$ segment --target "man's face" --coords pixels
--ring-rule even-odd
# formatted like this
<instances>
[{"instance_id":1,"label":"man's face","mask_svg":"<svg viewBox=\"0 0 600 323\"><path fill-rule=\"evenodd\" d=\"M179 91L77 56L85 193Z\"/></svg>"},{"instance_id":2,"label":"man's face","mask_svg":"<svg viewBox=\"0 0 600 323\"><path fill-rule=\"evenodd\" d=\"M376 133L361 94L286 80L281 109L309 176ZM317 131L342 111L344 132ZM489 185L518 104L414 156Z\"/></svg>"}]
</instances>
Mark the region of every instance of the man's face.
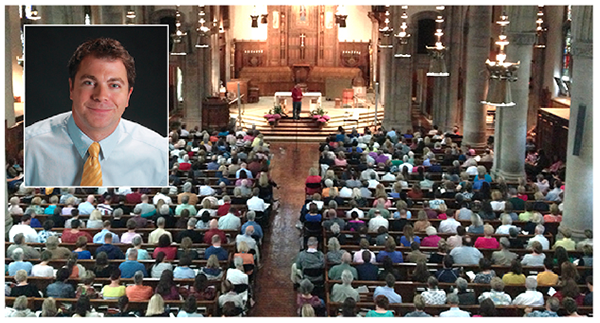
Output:
<instances>
[{"instance_id":1,"label":"man's face","mask_svg":"<svg viewBox=\"0 0 600 323\"><path fill-rule=\"evenodd\" d=\"M94 141L99 141L110 135L116 128L124 111L128 104L133 88L129 89L126 69L121 60L117 59L113 61L106 59L87 56L81 62L74 80L69 78L70 97L73 102L72 109L74 121L79 128Z\"/></svg>"}]
</instances>

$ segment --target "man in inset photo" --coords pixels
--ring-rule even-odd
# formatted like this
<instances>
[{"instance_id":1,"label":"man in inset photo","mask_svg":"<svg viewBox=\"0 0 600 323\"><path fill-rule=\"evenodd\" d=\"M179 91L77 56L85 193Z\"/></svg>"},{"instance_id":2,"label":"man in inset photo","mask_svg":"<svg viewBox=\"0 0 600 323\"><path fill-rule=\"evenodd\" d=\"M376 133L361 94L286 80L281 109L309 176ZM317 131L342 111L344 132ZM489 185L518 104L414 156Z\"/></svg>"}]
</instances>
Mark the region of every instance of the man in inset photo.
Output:
<instances>
[{"instance_id":1,"label":"man in inset photo","mask_svg":"<svg viewBox=\"0 0 600 323\"><path fill-rule=\"evenodd\" d=\"M122 118L132 96L136 79L135 60L118 40L106 37L100 37L87 40L76 49L68 62L68 83L71 103L71 111L58 114L34 123L25 128L25 161L24 165L25 181L26 186L168 186L168 145L167 138L140 124ZM156 118L161 118L166 125L165 115L157 115ZM50 107L54 102L46 102Z\"/></svg>"}]
</instances>

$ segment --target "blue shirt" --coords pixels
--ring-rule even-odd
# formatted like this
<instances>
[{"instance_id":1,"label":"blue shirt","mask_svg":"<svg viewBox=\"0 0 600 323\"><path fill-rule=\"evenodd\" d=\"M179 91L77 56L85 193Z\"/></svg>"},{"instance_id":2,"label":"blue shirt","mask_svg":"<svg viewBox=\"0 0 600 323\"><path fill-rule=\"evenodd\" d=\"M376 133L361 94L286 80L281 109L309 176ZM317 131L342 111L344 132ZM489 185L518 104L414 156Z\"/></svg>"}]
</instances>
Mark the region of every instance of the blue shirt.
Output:
<instances>
[{"instance_id":1,"label":"blue shirt","mask_svg":"<svg viewBox=\"0 0 600 323\"><path fill-rule=\"evenodd\" d=\"M138 255L137 260L150 260L152 259L148 252L144 249L138 249ZM133 248L129 248L126 253L126 257L131 249L135 249Z\"/></svg>"},{"instance_id":2,"label":"blue shirt","mask_svg":"<svg viewBox=\"0 0 600 323\"><path fill-rule=\"evenodd\" d=\"M78 255L78 259L91 259L91 252L87 250L84 250L80 252L75 251Z\"/></svg>"},{"instance_id":3,"label":"blue shirt","mask_svg":"<svg viewBox=\"0 0 600 323\"><path fill-rule=\"evenodd\" d=\"M17 271L20 270L25 270L27 271L27 275L30 276L33 265L29 262L19 261L13 261L15 262L11 262L8 266L8 272L9 276L14 276Z\"/></svg>"},{"instance_id":4,"label":"blue shirt","mask_svg":"<svg viewBox=\"0 0 600 323\"><path fill-rule=\"evenodd\" d=\"M223 248L221 247L217 247L211 246L205 250L205 259L207 259L213 254L217 255L218 260L222 261L228 259L228 255L227 251Z\"/></svg>"},{"instance_id":5,"label":"blue shirt","mask_svg":"<svg viewBox=\"0 0 600 323\"><path fill-rule=\"evenodd\" d=\"M72 112L66 112L35 123L26 127L24 136L27 143L25 147L25 182L27 186L79 186L83 170L83 166L89 155L87 151L93 141L76 126L72 116ZM103 186L132 186L136 187L155 186L168 186L168 141L155 132L136 123L122 118L114 132L106 138L99 142L101 148L99 156L102 172Z\"/></svg>"},{"instance_id":6,"label":"blue shirt","mask_svg":"<svg viewBox=\"0 0 600 323\"><path fill-rule=\"evenodd\" d=\"M246 169L242 169L242 168L236 171L236 179L239 179L240 177L240 175L241 171L245 171L247 176L247 178L248 178L252 179L253 177L252 172ZM239 155L238 156L239 158Z\"/></svg>"},{"instance_id":7,"label":"blue shirt","mask_svg":"<svg viewBox=\"0 0 600 323\"><path fill-rule=\"evenodd\" d=\"M104 243L104 237L107 233L111 233L112 235L112 243L119 243L120 241L118 235L114 234L116 233L111 232L107 229L103 229L93 237L93 243L102 244Z\"/></svg>"},{"instance_id":8,"label":"blue shirt","mask_svg":"<svg viewBox=\"0 0 600 323\"><path fill-rule=\"evenodd\" d=\"M391 259L392 263L402 263L403 259L402 252L398 251L391 252L391 253L384 250L383 250L378 253L378 254L376 258L377 262L382 262L386 255L387 256Z\"/></svg>"},{"instance_id":9,"label":"blue shirt","mask_svg":"<svg viewBox=\"0 0 600 323\"><path fill-rule=\"evenodd\" d=\"M80 215L88 215L96 208L91 203L86 201L79 204L77 208L79 212Z\"/></svg>"},{"instance_id":10,"label":"blue shirt","mask_svg":"<svg viewBox=\"0 0 600 323\"><path fill-rule=\"evenodd\" d=\"M119 265L119 269L121 270L121 277L124 278L132 278L138 270L142 271L144 275L144 277L148 277L148 275L146 269L144 265L136 261L127 260Z\"/></svg>"},{"instance_id":11,"label":"blue shirt","mask_svg":"<svg viewBox=\"0 0 600 323\"><path fill-rule=\"evenodd\" d=\"M407 247L410 247L411 244L404 235L400 238L400 242L403 246ZM420 243L420 237L418 236L413 236L413 241Z\"/></svg>"},{"instance_id":12,"label":"blue shirt","mask_svg":"<svg viewBox=\"0 0 600 323\"><path fill-rule=\"evenodd\" d=\"M259 236L257 237L262 238L263 236L263 232L262 228L257 222L253 221L248 221L242 225L241 229L241 233L245 233L246 227L251 226L249 225L253 226L254 230L254 235Z\"/></svg>"},{"instance_id":13,"label":"blue shirt","mask_svg":"<svg viewBox=\"0 0 600 323\"><path fill-rule=\"evenodd\" d=\"M175 279L194 279L196 275L195 274L194 270L188 267L181 267L179 266L174 269L173 274Z\"/></svg>"},{"instance_id":14,"label":"blue shirt","mask_svg":"<svg viewBox=\"0 0 600 323\"><path fill-rule=\"evenodd\" d=\"M394 290L393 288L386 286L377 286L375 290L373 296L374 301L376 297L380 295L383 295L387 297L389 301L389 303L402 303L402 299L401 295L397 294Z\"/></svg>"}]
</instances>

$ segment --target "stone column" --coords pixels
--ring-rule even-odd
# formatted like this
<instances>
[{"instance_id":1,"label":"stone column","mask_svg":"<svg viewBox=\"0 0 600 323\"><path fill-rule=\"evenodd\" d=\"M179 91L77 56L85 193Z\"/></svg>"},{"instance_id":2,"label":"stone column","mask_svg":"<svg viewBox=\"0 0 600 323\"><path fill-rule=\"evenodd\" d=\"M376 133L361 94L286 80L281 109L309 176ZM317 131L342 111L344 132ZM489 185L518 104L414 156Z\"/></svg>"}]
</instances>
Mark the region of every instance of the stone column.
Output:
<instances>
[{"instance_id":1,"label":"stone column","mask_svg":"<svg viewBox=\"0 0 600 323\"><path fill-rule=\"evenodd\" d=\"M390 76L392 65L393 49L389 47L392 43L393 39L393 35L388 36L390 37L385 36L381 33L378 34L381 40L380 44L378 45L379 53L379 60L378 64L379 76L379 102L387 111L388 105L387 106L388 99L391 95L391 83Z\"/></svg>"},{"instance_id":2,"label":"stone column","mask_svg":"<svg viewBox=\"0 0 600 323\"><path fill-rule=\"evenodd\" d=\"M468 33L467 37L465 95L464 105L463 132L463 138L462 143L471 145L473 147L483 147L486 143L486 106L480 102L485 99L487 90L488 74L485 66L485 62L489 55L491 28L490 24L491 20L492 7L488 6L470 6L468 16Z\"/></svg>"},{"instance_id":3,"label":"stone column","mask_svg":"<svg viewBox=\"0 0 600 323\"><path fill-rule=\"evenodd\" d=\"M439 126L440 131L451 131L454 125L459 123L457 117L459 116L458 109L463 107L458 104L459 81L460 73L464 55L463 48L464 41L463 36L463 30L465 17L465 13L468 7L466 6L449 6L444 10L448 13L446 21L445 29L448 34L447 41L448 51L447 64L447 68L450 75L447 81L447 108Z\"/></svg>"},{"instance_id":4,"label":"stone column","mask_svg":"<svg viewBox=\"0 0 600 323\"><path fill-rule=\"evenodd\" d=\"M220 62L219 39L219 34L218 32L211 35L210 40L211 48L210 46L211 54L210 63L211 73L211 77L210 82L211 86L208 94L211 95L214 93L219 91L220 85ZM211 17L219 17L219 10L218 6L211 6ZM211 27L212 25L212 21L210 21Z\"/></svg>"},{"instance_id":5,"label":"stone column","mask_svg":"<svg viewBox=\"0 0 600 323\"><path fill-rule=\"evenodd\" d=\"M11 25L19 21L18 6L5 6L5 19L4 23L5 29L5 101L5 115L6 125L8 128L12 127L15 123L14 99L13 86L13 62L16 56L11 49L12 49L12 43L19 40L18 28L16 31ZM18 34L14 37L16 32Z\"/></svg>"},{"instance_id":6,"label":"stone column","mask_svg":"<svg viewBox=\"0 0 600 323\"><path fill-rule=\"evenodd\" d=\"M447 113L449 108L448 103L448 92L449 76L447 77L434 77L434 83L433 104L432 113L433 125L437 125L441 131L446 131L445 127L446 123Z\"/></svg>"},{"instance_id":7,"label":"stone column","mask_svg":"<svg viewBox=\"0 0 600 323\"><path fill-rule=\"evenodd\" d=\"M191 52L182 57L175 56L178 60L178 65L182 67L183 80L184 84L184 110L185 122L188 129L193 129L197 124L201 129L201 108L202 100L205 96L203 84L204 80L204 67L203 61L204 53L209 49L203 48L196 48L196 35L195 22L198 12L198 6L192 6L187 11L188 7L182 7L179 9L183 12L185 10L187 18L185 23L181 24L188 33L188 36L191 43Z\"/></svg>"},{"instance_id":8,"label":"stone column","mask_svg":"<svg viewBox=\"0 0 600 323\"><path fill-rule=\"evenodd\" d=\"M397 131L405 132L408 128L412 129L411 112L411 106L412 100L411 96L412 74L412 58L398 57L394 57L391 64L392 70L390 77L391 84L393 84L392 88L389 90L390 96L386 98L387 102L385 109L385 113L384 124L386 128L395 127ZM391 6L392 23L395 33L400 29L401 21L400 16L402 12L400 6ZM398 53L400 44L394 40L393 47L393 53Z\"/></svg>"},{"instance_id":9,"label":"stone column","mask_svg":"<svg viewBox=\"0 0 600 323\"><path fill-rule=\"evenodd\" d=\"M495 160L492 172L496 176L503 176L506 180L515 181L525 175L524 169L525 149L527 126L527 115L529 103L529 82L533 45L535 41L535 23L537 10L536 6L509 6L505 8L510 22L506 29L509 44L506 50L508 62L521 62L517 74L517 80L511 84L512 97L516 105L511 107L497 107L496 111L495 148Z\"/></svg>"},{"instance_id":10,"label":"stone column","mask_svg":"<svg viewBox=\"0 0 600 323\"><path fill-rule=\"evenodd\" d=\"M125 24L125 7L121 6L101 6L100 12L101 24Z\"/></svg>"},{"instance_id":11,"label":"stone column","mask_svg":"<svg viewBox=\"0 0 600 323\"><path fill-rule=\"evenodd\" d=\"M593 177L593 50L593 11L592 6L572 6L572 51L573 59L571 105L570 111L567 155L566 185L564 197L563 219L560 226L572 229L574 238L578 240L583 238L583 230L593 228L592 218L593 214L593 189L590 181ZM581 149L578 155L573 154L576 138L575 134L578 130L582 132L581 141ZM579 113L584 115L584 123L579 125L577 121Z\"/></svg>"},{"instance_id":12,"label":"stone column","mask_svg":"<svg viewBox=\"0 0 600 323\"><path fill-rule=\"evenodd\" d=\"M545 10L544 20L549 26L549 27L546 33L546 47L544 50L544 71L542 88L548 87L552 97L558 96L559 90L554 78L555 76L560 77L562 63L563 37L562 26L564 14L565 6L545 6L544 10Z\"/></svg>"}]
</instances>

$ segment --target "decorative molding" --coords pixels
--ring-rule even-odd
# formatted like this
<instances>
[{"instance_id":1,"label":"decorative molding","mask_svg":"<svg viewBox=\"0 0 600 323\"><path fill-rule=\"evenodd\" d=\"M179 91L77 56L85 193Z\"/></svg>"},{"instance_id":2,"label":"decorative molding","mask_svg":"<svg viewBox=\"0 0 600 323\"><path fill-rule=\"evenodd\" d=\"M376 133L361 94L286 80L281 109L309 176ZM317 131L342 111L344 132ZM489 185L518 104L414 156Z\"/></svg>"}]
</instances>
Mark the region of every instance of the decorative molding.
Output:
<instances>
[{"instance_id":1,"label":"decorative molding","mask_svg":"<svg viewBox=\"0 0 600 323\"><path fill-rule=\"evenodd\" d=\"M572 52L573 56L588 58L592 59L593 57L593 43L589 42L573 41L572 46Z\"/></svg>"}]
</instances>

